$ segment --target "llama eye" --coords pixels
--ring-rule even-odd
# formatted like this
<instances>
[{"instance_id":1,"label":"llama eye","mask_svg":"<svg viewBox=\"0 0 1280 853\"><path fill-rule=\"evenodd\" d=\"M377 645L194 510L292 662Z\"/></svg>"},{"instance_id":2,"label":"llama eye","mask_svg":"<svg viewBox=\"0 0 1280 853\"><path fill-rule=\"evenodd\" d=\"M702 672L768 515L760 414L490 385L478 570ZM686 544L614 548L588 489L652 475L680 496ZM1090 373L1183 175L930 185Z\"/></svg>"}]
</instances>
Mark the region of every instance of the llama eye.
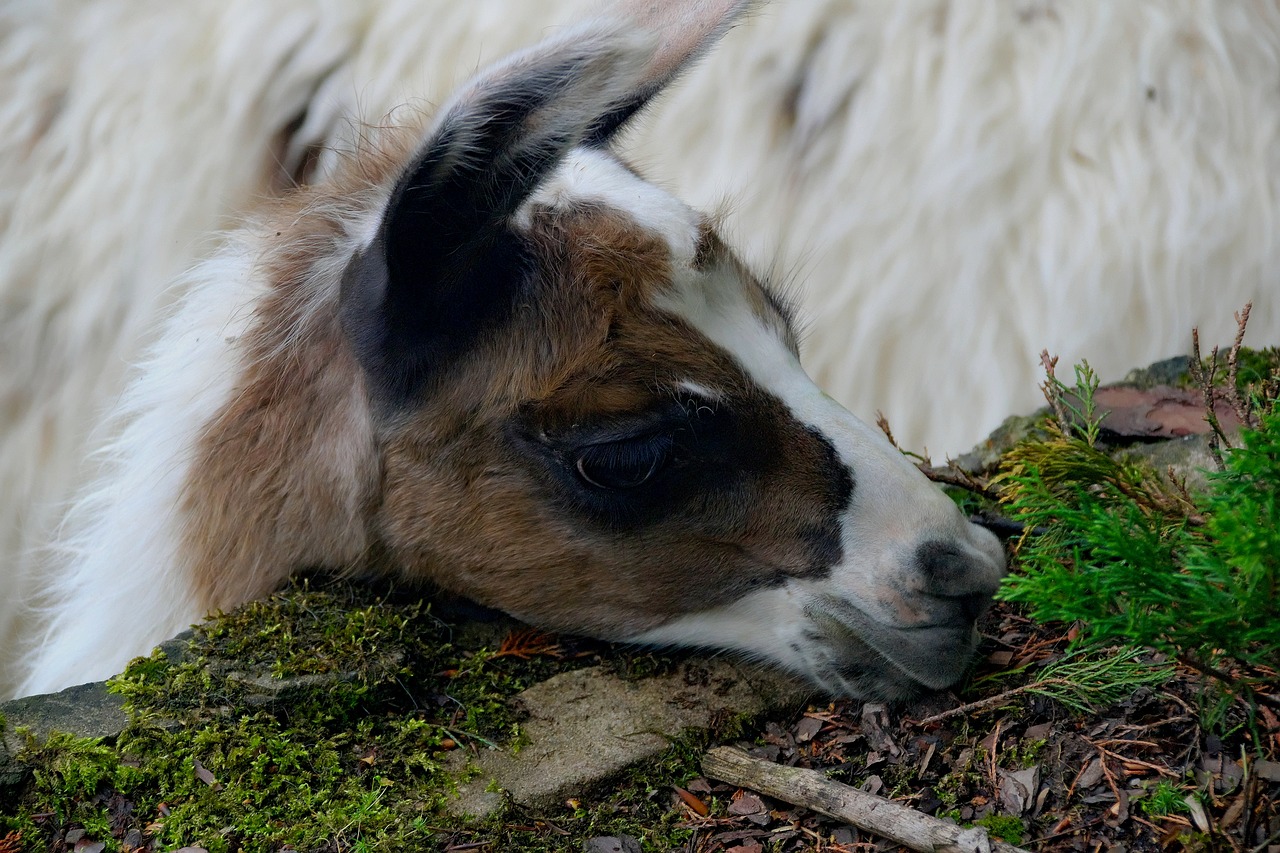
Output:
<instances>
[{"instance_id":1,"label":"llama eye","mask_svg":"<svg viewBox=\"0 0 1280 853\"><path fill-rule=\"evenodd\" d=\"M575 465L579 477L586 483L597 488L613 491L632 489L642 485L657 473L667 463L674 438L667 432L633 439L590 445L580 450Z\"/></svg>"}]
</instances>

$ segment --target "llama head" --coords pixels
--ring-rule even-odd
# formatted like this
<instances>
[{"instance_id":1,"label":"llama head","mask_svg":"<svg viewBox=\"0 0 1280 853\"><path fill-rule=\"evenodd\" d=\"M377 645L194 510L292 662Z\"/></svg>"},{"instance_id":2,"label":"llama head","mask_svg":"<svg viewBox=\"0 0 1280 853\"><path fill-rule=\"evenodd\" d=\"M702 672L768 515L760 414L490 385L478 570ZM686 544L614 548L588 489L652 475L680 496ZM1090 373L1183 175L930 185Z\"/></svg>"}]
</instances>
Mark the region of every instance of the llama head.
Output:
<instances>
[{"instance_id":1,"label":"llama head","mask_svg":"<svg viewBox=\"0 0 1280 853\"><path fill-rule=\"evenodd\" d=\"M886 441L819 391L801 369L789 310L718 238L712 221L641 178L608 149L617 130L743 11L744 1L672 2L625 5L617 20L580 27L506 61L465 87L399 163L386 165L358 199L320 185L283 222L327 215L342 235L276 248L276 284L259 306L252 375L205 435L187 499L198 537L225 585L238 585L238 563L296 568L328 560L348 565L366 560L439 583L543 627L620 640L715 647L755 656L807 675L833 692L891 696L955 681L974 647L974 623L1003 573L1003 552L993 536L973 526ZM275 475L247 478L238 473L245 457L276 445L263 431L313 430ZM262 514L263 499L279 501L259 533L277 544L258 548L228 504ZM298 279L337 282L329 291L295 287ZM221 493L216 516L200 504L210 489ZM309 292L331 308L329 321L303 297ZM361 488L335 496L329 486L349 480ZM232 499L255 480L273 484Z\"/></svg>"}]
</instances>

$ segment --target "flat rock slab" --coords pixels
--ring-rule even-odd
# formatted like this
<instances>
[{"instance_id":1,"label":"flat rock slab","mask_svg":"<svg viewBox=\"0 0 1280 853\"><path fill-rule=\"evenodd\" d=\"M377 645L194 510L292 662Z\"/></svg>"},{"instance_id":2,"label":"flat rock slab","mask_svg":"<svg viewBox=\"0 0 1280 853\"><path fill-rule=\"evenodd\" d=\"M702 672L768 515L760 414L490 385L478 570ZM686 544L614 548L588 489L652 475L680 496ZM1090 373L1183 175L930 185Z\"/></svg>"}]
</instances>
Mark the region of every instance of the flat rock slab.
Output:
<instances>
[{"instance_id":1,"label":"flat rock slab","mask_svg":"<svg viewBox=\"0 0 1280 853\"><path fill-rule=\"evenodd\" d=\"M1194 434L1165 441L1134 445L1118 452L1117 457L1141 460L1158 472L1172 470L1173 475L1184 481L1192 493L1205 492L1209 486L1208 472L1216 470L1216 463L1210 452L1207 434Z\"/></svg>"},{"instance_id":2,"label":"flat rock slab","mask_svg":"<svg viewBox=\"0 0 1280 853\"><path fill-rule=\"evenodd\" d=\"M0 790L17 786L26 779L29 769L14 758L25 743L25 735L18 734L17 729L23 729L39 741L44 741L54 730L82 737L116 737L128 723L121 698L109 693L104 683L89 683L66 689L58 693L21 698L0 704L0 714L6 723L0 734Z\"/></svg>"},{"instance_id":3,"label":"flat rock slab","mask_svg":"<svg viewBox=\"0 0 1280 853\"><path fill-rule=\"evenodd\" d=\"M45 740L52 731L68 733L81 737L115 737L124 729L128 721L121 698L110 693L105 684L100 682L85 684L65 689L59 693L31 696L5 702L2 707L8 733L19 727L27 727L38 740Z\"/></svg>"},{"instance_id":4,"label":"flat rock slab","mask_svg":"<svg viewBox=\"0 0 1280 853\"><path fill-rule=\"evenodd\" d=\"M471 756L458 752L455 769L461 774L470 763L481 775L461 787L450 808L457 815L489 816L503 801L503 790L520 804L537 808L551 807L604 785L633 765L661 754L673 739L690 730L705 730L739 715L754 715L787 705L800 705L812 692L794 679L753 666L719 659L688 658L664 675L628 680L601 666L557 675L524 691L515 700L528 716L522 727L525 738L520 748L486 750ZM24 726L40 741L56 730L82 737L115 738L128 723L120 698L108 692L104 683L92 683L45 695L29 697L0 704L8 725L0 738L0 790L18 786L30 770L13 759L23 741L13 730Z\"/></svg>"},{"instance_id":5,"label":"flat rock slab","mask_svg":"<svg viewBox=\"0 0 1280 853\"><path fill-rule=\"evenodd\" d=\"M449 808L453 813L481 818L489 815L503 802L503 790L517 803L533 808L552 808L575 796L587 794L619 776L626 768L658 756L669 747L673 738L688 730L705 730L736 715L754 715L786 705L800 705L811 692L793 679L744 664L721 660L694 659L681 662L673 673L637 680L626 680L600 666L561 674L524 691L518 698L529 716L521 727L527 739L517 751L501 749L483 751L469 760L481 771L479 777L462 786ZM460 770L469 757L460 755L457 760Z\"/></svg>"}]
</instances>

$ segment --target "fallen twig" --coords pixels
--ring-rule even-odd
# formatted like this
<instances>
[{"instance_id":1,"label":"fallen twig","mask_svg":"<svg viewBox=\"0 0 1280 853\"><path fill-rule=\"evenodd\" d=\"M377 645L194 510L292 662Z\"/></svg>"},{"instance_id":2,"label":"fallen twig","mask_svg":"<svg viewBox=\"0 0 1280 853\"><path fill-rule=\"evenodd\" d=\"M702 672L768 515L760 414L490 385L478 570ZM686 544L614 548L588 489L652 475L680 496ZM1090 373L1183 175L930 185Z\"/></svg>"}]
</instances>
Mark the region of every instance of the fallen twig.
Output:
<instances>
[{"instance_id":1,"label":"fallen twig","mask_svg":"<svg viewBox=\"0 0 1280 853\"><path fill-rule=\"evenodd\" d=\"M930 481L964 489L993 502L998 502L1002 494L999 489L991 487L989 482L970 473L949 460L945 466L933 466L927 458L916 465Z\"/></svg>"},{"instance_id":2,"label":"fallen twig","mask_svg":"<svg viewBox=\"0 0 1280 853\"><path fill-rule=\"evenodd\" d=\"M985 828L979 827L964 829L906 806L834 781L817 771L780 765L751 758L743 751L730 747L718 747L709 751L702 761L704 775L735 785L742 786L851 824L860 829L876 834L917 851L932 853L1027 853L1023 849L990 838Z\"/></svg>"},{"instance_id":3,"label":"fallen twig","mask_svg":"<svg viewBox=\"0 0 1280 853\"><path fill-rule=\"evenodd\" d=\"M1023 523L988 510L982 510L970 516L969 521L988 530L1003 540L1020 537L1026 534L1026 528ZM1037 534L1045 532L1046 527L1041 526L1033 529L1033 533Z\"/></svg>"},{"instance_id":4,"label":"fallen twig","mask_svg":"<svg viewBox=\"0 0 1280 853\"><path fill-rule=\"evenodd\" d=\"M934 482L964 489L980 496L994 503L999 501L1002 490L992 487L988 478L979 477L957 465L954 460L948 459L945 466L934 466L926 448L923 454L909 451L901 447L894 436L890 425L883 412L877 412L876 425L883 433L891 445L902 454L914 460L917 467L927 478Z\"/></svg>"},{"instance_id":5,"label":"fallen twig","mask_svg":"<svg viewBox=\"0 0 1280 853\"><path fill-rule=\"evenodd\" d=\"M1027 684L1012 688L990 697L967 703L917 721L916 725L927 726L959 716L985 711L1000 706L1014 697L1027 693L1046 697L1083 713L1096 706L1105 706L1124 698L1139 686L1157 686L1169 677L1169 672L1161 666L1139 661L1140 649L1130 648L1104 657L1070 655L1045 667L1042 671L1041 677Z\"/></svg>"},{"instance_id":6,"label":"fallen twig","mask_svg":"<svg viewBox=\"0 0 1280 853\"><path fill-rule=\"evenodd\" d=\"M1182 654L1177 657L1179 662L1200 673L1216 679L1234 693L1243 693L1258 703L1273 709L1280 710L1280 697L1272 696L1262 690L1263 685L1250 680L1237 678L1230 674L1199 660L1191 654Z\"/></svg>"},{"instance_id":7,"label":"fallen twig","mask_svg":"<svg viewBox=\"0 0 1280 853\"><path fill-rule=\"evenodd\" d=\"M1010 689L986 698L966 703L962 705L930 716L915 722L920 726L928 726L943 722L958 716L964 716L999 707L1011 699L1029 692L1036 688L1045 686L1048 681L1039 681ZM1071 682L1066 679L1052 679L1053 683L1071 687Z\"/></svg>"},{"instance_id":8,"label":"fallen twig","mask_svg":"<svg viewBox=\"0 0 1280 853\"><path fill-rule=\"evenodd\" d=\"M1176 779L1180 776L1166 767L1139 759L1125 756L1110 749L1103 745L1111 743L1124 743L1124 741L1111 740L1095 741L1085 738L1083 739L1099 752L1101 759L1110 757L1125 765L1145 768L1155 772L1159 775ZM1104 772L1108 769L1104 760L1102 765Z\"/></svg>"}]
</instances>

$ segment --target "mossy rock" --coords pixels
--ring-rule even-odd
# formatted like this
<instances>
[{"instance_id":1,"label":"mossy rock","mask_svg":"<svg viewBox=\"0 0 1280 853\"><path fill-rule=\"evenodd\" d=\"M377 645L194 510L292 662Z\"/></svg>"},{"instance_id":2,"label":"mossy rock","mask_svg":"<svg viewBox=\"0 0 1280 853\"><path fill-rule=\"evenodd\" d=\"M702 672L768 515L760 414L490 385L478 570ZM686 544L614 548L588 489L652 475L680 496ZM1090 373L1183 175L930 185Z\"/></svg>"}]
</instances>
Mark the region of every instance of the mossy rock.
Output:
<instances>
[{"instance_id":1,"label":"mossy rock","mask_svg":"<svg viewBox=\"0 0 1280 853\"><path fill-rule=\"evenodd\" d=\"M703 742L713 730L808 695L793 682L733 664L619 651L603 643L518 632L519 623L491 612L424 599L420 594L367 584L300 580L265 601L251 603L134 662L112 682L11 704L25 729L8 729L9 785L0 814L0 836L19 831L25 850L59 849L69 830L116 849L130 832L164 848L188 845L220 850L436 849L452 839L506 834L502 816L513 810L556 808L562 799L599 794L602 783L625 779L637 761L662 773L635 784L669 784L696 770L696 761L672 760L683 744ZM600 816L578 816L586 831L599 835L610 827ZM80 713L90 704L104 708L109 722L100 726ZM616 825L618 832L642 833L633 814ZM61 709L61 716L39 717L32 708Z\"/></svg>"}]
</instances>

